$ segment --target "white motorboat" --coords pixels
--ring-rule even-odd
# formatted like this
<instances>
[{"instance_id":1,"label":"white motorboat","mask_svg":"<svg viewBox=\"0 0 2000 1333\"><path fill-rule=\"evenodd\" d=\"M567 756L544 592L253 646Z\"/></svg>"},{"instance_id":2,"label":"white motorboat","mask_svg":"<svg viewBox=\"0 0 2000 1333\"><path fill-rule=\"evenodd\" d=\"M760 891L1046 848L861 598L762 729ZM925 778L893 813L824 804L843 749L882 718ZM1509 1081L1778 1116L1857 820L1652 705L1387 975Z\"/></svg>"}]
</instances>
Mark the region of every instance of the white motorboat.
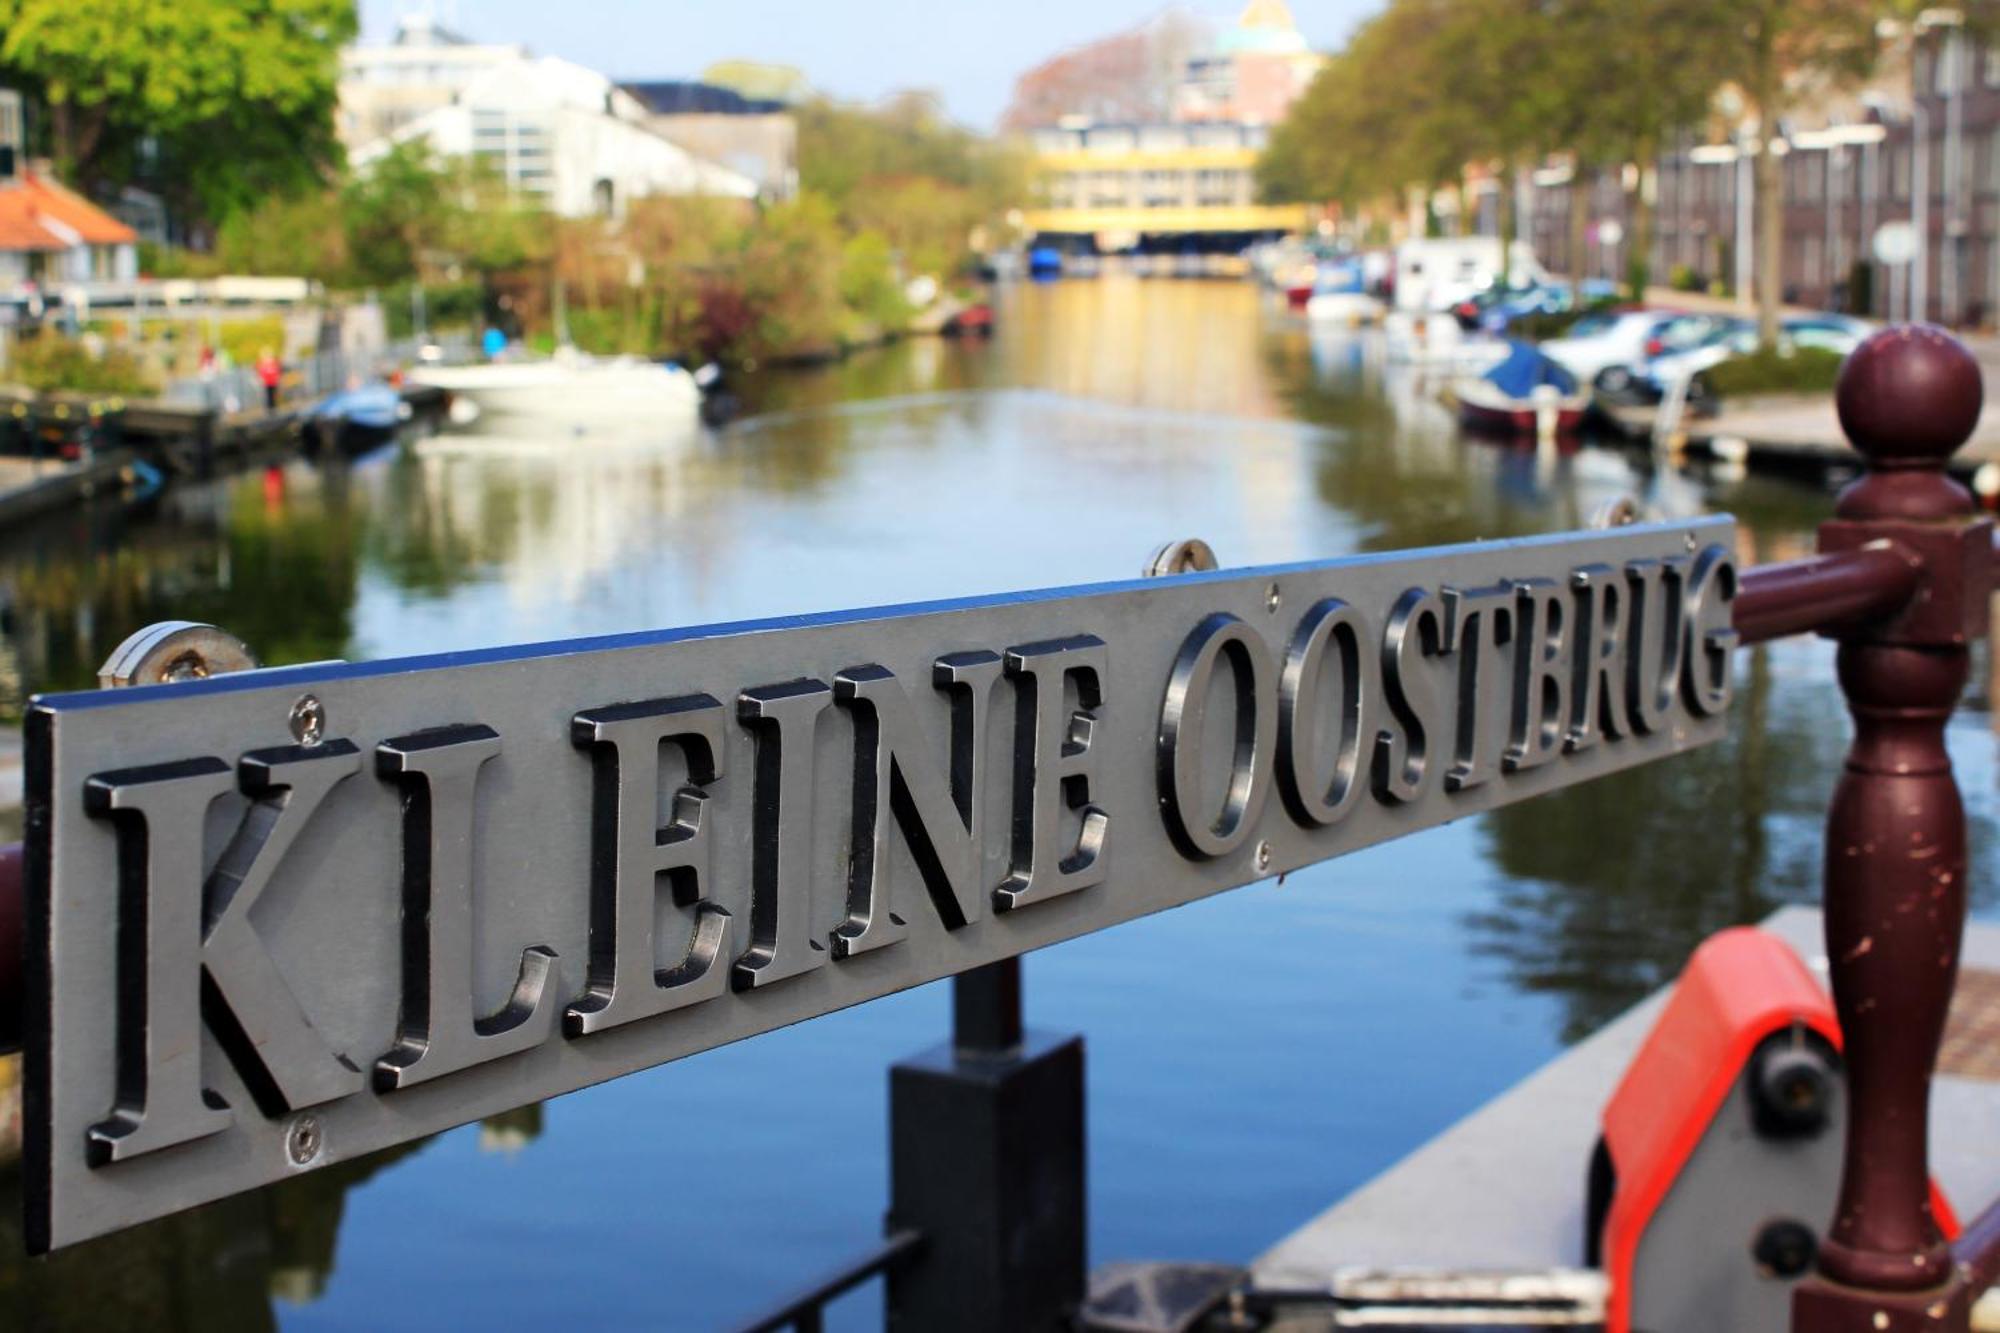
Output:
<instances>
[{"instance_id":1,"label":"white motorboat","mask_svg":"<svg viewBox=\"0 0 2000 1333\"><path fill-rule=\"evenodd\" d=\"M703 395L693 375L680 367L631 358L598 358L572 352L544 360L504 360L486 364L451 366L422 365L411 372L410 380L445 390L453 397L453 419L463 421L466 416L527 417L570 427L628 426L634 424L692 424L698 419ZM459 404L470 404L477 412L467 415Z\"/></svg>"}]
</instances>

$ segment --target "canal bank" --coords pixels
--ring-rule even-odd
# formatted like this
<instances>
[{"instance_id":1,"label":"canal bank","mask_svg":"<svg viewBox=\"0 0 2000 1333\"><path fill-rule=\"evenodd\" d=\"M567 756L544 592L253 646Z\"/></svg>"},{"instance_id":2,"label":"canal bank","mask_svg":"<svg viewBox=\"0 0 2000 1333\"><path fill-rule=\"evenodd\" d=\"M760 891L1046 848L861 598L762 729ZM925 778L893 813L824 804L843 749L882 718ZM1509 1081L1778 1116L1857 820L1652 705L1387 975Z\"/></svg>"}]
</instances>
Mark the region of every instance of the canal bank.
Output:
<instances>
[{"instance_id":1,"label":"canal bank","mask_svg":"<svg viewBox=\"0 0 2000 1333\"><path fill-rule=\"evenodd\" d=\"M745 384L757 416L695 447L580 451L574 439L416 447L322 474L300 465L175 490L147 515L68 513L0 545L7 678L25 690L87 683L110 646L136 625L180 616L223 624L271 662L370 657L1129 577L1163 540L1200 535L1232 566L1581 527L1605 499L1629 493L1676 517L1714 508L1738 513L1744 563L1802 554L1829 501L1823 488L1665 467L1612 450L1540 455L1461 441L1451 418L1358 339L1316 333L1236 285L1129 280L1012 290L990 346L919 342ZM1187 1255L1242 1263L1665 982L1706 932L1815 897L1826 791L1843 745L1828 648L1797 640L1744 656L1731 738L1696 754L1040 952L1025 964L1030 1023L1088 1036L1093 1261ZM535 1125L461 1130L324 1190L318 1177L0 1276L0 1290L31 1311L89 1299L111 1328L156 1318L167 1283L221 1328L426 1327L443 1308L464 1322L582 1321L604 1327L727 1325L880 1235L887 1065L936 1042L950 997L934 986L549 1103ZM1992 884L1996 810L1989 691L1980 685L1947 738L1972 808L1975 884ZM424 1311L398 1298L420 1253L433 1297ZM867 1326L865 1294L833 1326ZM729 1209L677 1207L685 1199L727 1198Z\"/></svg>"}]
</instances>

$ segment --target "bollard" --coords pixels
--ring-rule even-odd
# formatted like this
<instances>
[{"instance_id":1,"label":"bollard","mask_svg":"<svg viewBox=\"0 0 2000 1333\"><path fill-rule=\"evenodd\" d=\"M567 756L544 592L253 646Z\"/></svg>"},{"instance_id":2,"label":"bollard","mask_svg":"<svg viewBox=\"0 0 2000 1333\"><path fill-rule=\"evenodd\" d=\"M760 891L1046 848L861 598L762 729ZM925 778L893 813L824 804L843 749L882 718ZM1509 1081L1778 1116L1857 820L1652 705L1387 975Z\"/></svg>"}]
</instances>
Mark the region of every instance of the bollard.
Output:
<instances>
[{"instance_id":1,"label":"bollard","mask_svg":"<svg viewBox=\"0 0 2000 1333\"><path fill-rule=\"evenodd\" d=\"M1084 1065L1082 1038L1025 1031L1020 1018L1020 959L1010 957L954 979L954 1040L891 1068L891 1202L885 1234L911 1229L926 1237L919 1261L889 1274L886 1324L893 1330L953 1329L965 1333L1058 1333L1086 1295L1086 1236Z\"/></svg>"},{"instance_id":2,"label":"bollard","mask_svg":"<svg viewBox=\"0 0 2000 1333\"><path fill-rule=\"evenodd\" d=\"M1887 544L1919 569L1917 590L1898 614L1830 632L1838 642L1837 672L1855 722L1855 735L1828 814L1824 895L1826 947L1848 1074L1848 1131L1838 1203L1813 1277L1800 1285L1792 1304L1794 1333L1895 1333L1967 1329L1971 1297L1932 1214L1928 1190L1928 1107L1932 1072L1955 982L1965 914L1965 819L1944 743L1944 729L1968 675L1969 643L1986 630L1993 526L1977 516L1972 496L1943 471L1977 424L1983 394L1979 366L1962 346L1939 330L1922 326L1888 329L1865 342L1844 366L1837 395L1842 426L1870 469L1838 498L1836 518L1821 526L1820 549L1828 554Z\"/></svg>"}]
</instances>

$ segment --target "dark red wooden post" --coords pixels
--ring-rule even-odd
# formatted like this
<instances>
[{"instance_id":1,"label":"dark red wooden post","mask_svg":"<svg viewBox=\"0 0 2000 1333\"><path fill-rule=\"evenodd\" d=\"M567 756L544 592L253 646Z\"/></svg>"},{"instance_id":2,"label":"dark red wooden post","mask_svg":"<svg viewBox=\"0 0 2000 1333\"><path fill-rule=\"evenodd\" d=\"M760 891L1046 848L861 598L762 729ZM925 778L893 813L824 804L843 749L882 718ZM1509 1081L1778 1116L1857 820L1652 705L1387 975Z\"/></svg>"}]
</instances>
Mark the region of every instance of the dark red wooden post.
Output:
<instances>
[{"instance_id":1,"label":"dark red wooden post","mask_svg":"<svg viewBox=\"0 0 2000 1333\"><path fill-rule=\"evenodd\" d=\"M1967 1328L1969 1299L1928 1203L1927 1124L1930 1082L1956 977L1965 913L1965 814L1943 742L1944 727L1967 678L1970 641L1986 631L1993 525L1977 515L1971 495L1944 473L1946 461L1971 435L1982 404L1981 370L1963 346L1936 328L1903 326L1874 335L1848 360L1837 391L1841 422L1871 470L1843 493L1819 540L1825 553L1888 543L1920 569L1915 593L1895 615L1838 631L1838 674L1855 720L1855 737L1828 816L1824 922L1834 998L1844 1036L1849 1114L1841 1196L1813 1278L1800 1285L1794 1303L1794 1333L1893 1333Z\"/></svg>"}]
</instances>

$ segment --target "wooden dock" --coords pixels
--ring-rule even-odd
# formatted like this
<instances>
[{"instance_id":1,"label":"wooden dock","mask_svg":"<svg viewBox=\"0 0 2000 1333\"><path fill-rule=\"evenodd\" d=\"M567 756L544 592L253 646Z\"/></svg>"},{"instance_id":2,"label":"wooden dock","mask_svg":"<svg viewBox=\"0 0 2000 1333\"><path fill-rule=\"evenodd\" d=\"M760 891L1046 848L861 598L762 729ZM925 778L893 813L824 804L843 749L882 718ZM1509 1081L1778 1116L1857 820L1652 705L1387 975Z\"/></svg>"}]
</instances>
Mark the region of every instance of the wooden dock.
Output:
<instances>
[{"instance_id":1,"label":"wooden dock","mask_svg":"<svg viewBox=\"0 0 2000 1333\"><path fill-rule=\"evenodd\" d=\"M1689 416L1680 428L1681 444L1692 453L1771 467L1859 468L1862 460L1841 431L1832 395L1766 395L1723 404L1716 416ZM2000 402L1988 404L1971 439L1953 460L1953 471L1969 476L1985 464L2000 462ZM1647 440L1653 437L1656 409L1650 406L1608 404L1600 399L1596 408L1620 434L1630 439Z\"/></svg>"},{"instance_id":2,"label":"wooden dock","mask_svg":"<svg viewBox=\"0 0 2000 1333\"><path fill-rule=\"evenodd\" d=\"M101 434L112 446L90 449L81 461L0 455L0 528L132 483L135 464L150 464L165 479L201 479L242 466L286 456L299 449L304 426L310 419L311 400L297 401L270 413L260 408L230 412L217 407L160 400L126 401L103 395L47 394L15 401L28 420L39 425L99 421ZM434 420L446 411L446 394L432 386L406 385L398 391L417 419Z\"/></svg>"}]
</instances>

